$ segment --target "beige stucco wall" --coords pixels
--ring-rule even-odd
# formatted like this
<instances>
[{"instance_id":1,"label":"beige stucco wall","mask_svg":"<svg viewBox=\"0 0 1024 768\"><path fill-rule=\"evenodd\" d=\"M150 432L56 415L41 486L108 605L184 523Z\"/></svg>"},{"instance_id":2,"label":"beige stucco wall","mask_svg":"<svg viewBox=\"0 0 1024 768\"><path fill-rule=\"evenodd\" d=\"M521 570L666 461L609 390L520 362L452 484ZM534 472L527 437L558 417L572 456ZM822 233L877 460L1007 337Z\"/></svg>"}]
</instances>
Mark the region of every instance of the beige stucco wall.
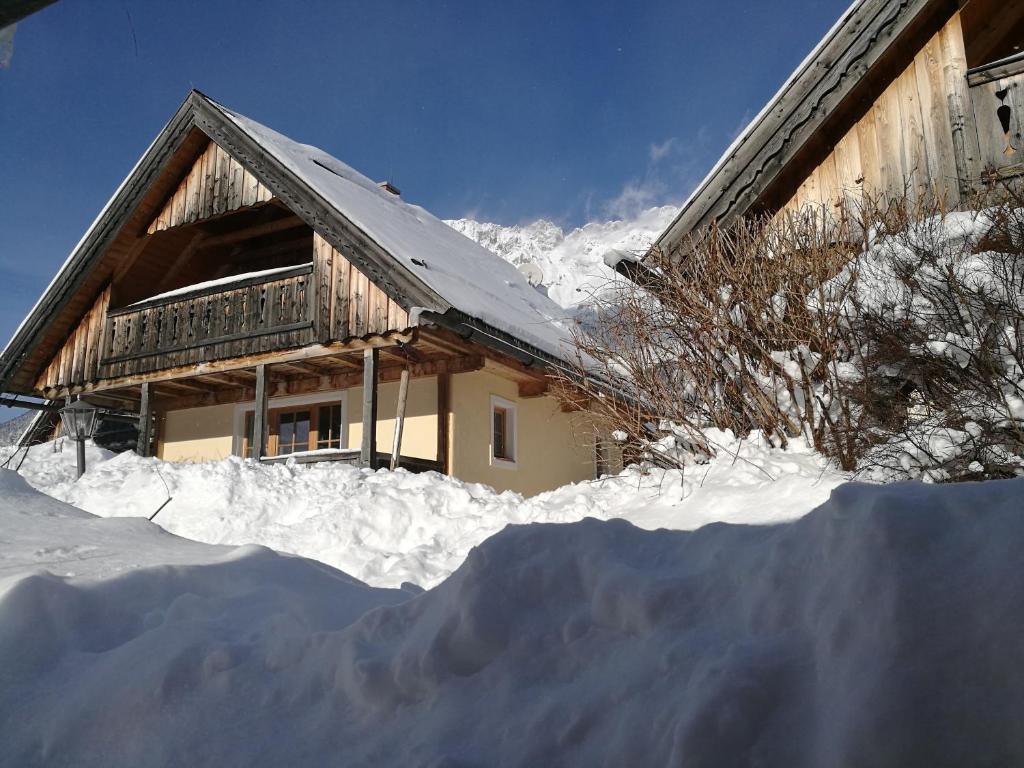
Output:
<instances>
[{"instance_id":1,"label":"beige stucco wall","mask_svg":"<svg viewBox=\"0 0 1024 768\"><path fill-rule=\"evenodd\" d=\"M499 490L512 490L529 495L594 476L593 450L580 414L564 414L551 396L519 399L517 384L488 370L469 373L452 375L450 388L449 441L449 467L452 474L465 481L485 483ZM215 406L167 412L162 417L158 456L169 461L210 460L231 456L238 413L252 404ZM436 459L437 423L437 381L435 377L411 380L401 454L431 460ZM510 401L516 406L517 461L514 468L491 461L491 395ZM380 385L377 436L379 452L390 452L394 433L398 384L393 382ZM362 387L345 391L349 448L359 448L362 436ZM324 399L338 396L324 393Z\"/></svg>"},{"instance_id":2,"label":"beige stucco wall","mask_svg":"<svg viewBox=\"0 0 1024 768\"><path fill-rule=\"evenodd\" d=\"M253 408L251 403L240 406L228 405L167 411L161 425L158 456L169 461L192 461L221 459L232 454L235 430L241 426L235 415L239 411ZM402 443L402 455L432 460L436 459L437 427L436 411L437 389L436 377L411 380L409 389ZM379 389L377 439L379 452L391 452L395 428L398 388L398 382L381 384ZM348 448L359 449L362 437L362 387L348 389L342 396L346 399ZM324 393L323 400L337 399L338 393ZM277 401L272 399L269 407L274 408Z\"/></svg>"},{"instance_id":3,"label":"beige stucco wall","mask_svg":"<svg viewBox=\"0 0 1024 768\"><path fill-rule=\"evenodd\" d=\"M594 466L592 445L586 438L581 415L562 413L556 400L549 396L521 399L515 382L486 370L452 376L450 396L450 468L453 475L465 481L486 483L500 490L513 490L530 496L568 483L593 478ZM516 408L517 458L515 469L491 461L491 395L513 402Z\"/></svg>"},{"instance_id":4,"label":"beige stucco wall","mask_svg":"<svg viewBox=\"0 0 1024 768\"><path fill-rule=\"evenodd\" d=\"M405 456L433 460L437 459L437 377L414 379L410 381L402 439L401 454ZM394 382L378 385L377 448L379 452L390 453L393 445L399 384ZM362 405L363 387L347 389L348 405L348 447L355 449L360 447L362 438Z\"/></svg>"},{"instance_id":5,"label":"beige stucco wall","mask_svg":"<svg viewBox=\"0 0 1024 768\"><path fill-rule=\"evenodd\" d=\"M165 412L161 421L158 454L160 458L170 461L190 461L222 459L232 454L234 422L234 405L222 405Z\"/></svg>"}]
</instances>

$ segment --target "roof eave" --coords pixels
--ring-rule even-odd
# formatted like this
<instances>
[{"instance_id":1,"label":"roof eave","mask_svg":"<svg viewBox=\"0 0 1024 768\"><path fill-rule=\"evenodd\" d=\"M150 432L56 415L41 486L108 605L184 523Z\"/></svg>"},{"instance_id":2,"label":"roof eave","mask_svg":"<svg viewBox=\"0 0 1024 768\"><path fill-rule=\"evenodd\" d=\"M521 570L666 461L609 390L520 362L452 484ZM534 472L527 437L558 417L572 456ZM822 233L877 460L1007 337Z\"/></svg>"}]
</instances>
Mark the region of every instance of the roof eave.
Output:
<instances>
[{"instance_id":1,"label":"roof eave","mask_svg":"<svg viewBox=\"0 0 1024 768\"><path fill-rule=\"evenodd\" d=\"M37 337L50 318L60 309L79 286L95 256L109 246L142 198L149 183L159 172L165 162L179 147L193 126L194 106L200 95L192 91L140 158L70 254L36 303L16 330L0 355L0 391L6 387L27 353L32 340Z\"/></svg>"}]
</instances>

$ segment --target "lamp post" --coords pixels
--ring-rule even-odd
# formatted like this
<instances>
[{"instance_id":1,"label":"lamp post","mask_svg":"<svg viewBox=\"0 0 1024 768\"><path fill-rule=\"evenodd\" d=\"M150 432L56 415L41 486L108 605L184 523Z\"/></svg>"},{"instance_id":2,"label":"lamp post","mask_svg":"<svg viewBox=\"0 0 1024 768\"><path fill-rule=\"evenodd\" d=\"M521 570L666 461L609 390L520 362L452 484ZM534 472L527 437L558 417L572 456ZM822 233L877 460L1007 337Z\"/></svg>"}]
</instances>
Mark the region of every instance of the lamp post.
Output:
<instances>
[{"instance_id":1,"label":"lamp post","mask_svg":"<svg viewBox=\"0 0 1024 768\"><path fill-rule=\"evenodd\" d=\"M81 477L85 470L85 441L93 435L97 420L97 408L82 400L78 400L65 406L60 412L64 430L69 437L76 442L77 454L77 478Z\"/></svg>"}]
</instances>

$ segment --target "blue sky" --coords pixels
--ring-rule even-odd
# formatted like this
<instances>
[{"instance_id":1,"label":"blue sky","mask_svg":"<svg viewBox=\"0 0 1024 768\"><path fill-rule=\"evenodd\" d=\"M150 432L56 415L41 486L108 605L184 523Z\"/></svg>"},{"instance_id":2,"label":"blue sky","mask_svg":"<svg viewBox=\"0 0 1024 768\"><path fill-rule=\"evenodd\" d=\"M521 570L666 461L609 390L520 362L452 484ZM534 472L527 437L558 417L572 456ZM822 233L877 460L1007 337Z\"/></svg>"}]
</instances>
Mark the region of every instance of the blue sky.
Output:
<instances>
[{"instance_id":1,"label":"blue sky","mask_svg":"<svg viewBox=\"0 0 1024 768\"><path fill-rule=\"evenodd\" d=\"M285 2L281 0L150 0L62 0L18 24L10 67L0 70L0 334L5 342L104 203L192 87L299 140L318 145L375 179L391 178L407 198L444 218L467 216L511 225L545 217L566 226L629 215L638 208L681 201L729 143L845 9L847 0L788 0L783 3L675 0L570 2L519 0Z\"/></svg>"}]
</instances>

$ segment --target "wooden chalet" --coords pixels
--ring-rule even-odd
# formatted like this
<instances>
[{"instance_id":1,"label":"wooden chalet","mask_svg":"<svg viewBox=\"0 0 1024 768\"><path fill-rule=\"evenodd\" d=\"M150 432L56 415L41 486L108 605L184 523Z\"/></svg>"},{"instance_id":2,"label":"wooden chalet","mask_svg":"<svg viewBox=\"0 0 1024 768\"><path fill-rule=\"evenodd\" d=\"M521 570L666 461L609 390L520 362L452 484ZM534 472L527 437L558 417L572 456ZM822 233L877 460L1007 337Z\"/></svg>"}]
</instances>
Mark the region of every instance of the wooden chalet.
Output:
<instances>
[{"instance_id":1,"label":"wooden chalet","mask_svg":"<svg viewBox=\"0 0 1024 768\"><path fill-rule=\"evenodd\" d=\"M574 422L580 415L564 412L548 391L548 374L567 355L569 334L560 308L528 284L515 268L401 197L393 186L376 184L318 148L297 143L192 91L110 200L0 356L0 391L58 402L76 396L106 408L139 413L139 452L171 460L208 460L234 455L266 460L347 461L375 467L393 464L415 470L431 469L497 487L531 493L594 476L594 454Z\"/></svg>"},{"instance_id":2,"label":"wooden chalet","mask_svg":"<svg viewBox=\"0 0 1024 768\"><path fill-rule=\"evenodd\" d=\"M799 210L809 205L836 209L864 195L940 194L951 209L993 181L1024 175L1024 0L857 0L717 163L655 245L668 255L678 252L689 234L713 222L725 225L741 216ZM622 261L615 267L634 277L637 265Z\"/></svg>"}]
</instances>

